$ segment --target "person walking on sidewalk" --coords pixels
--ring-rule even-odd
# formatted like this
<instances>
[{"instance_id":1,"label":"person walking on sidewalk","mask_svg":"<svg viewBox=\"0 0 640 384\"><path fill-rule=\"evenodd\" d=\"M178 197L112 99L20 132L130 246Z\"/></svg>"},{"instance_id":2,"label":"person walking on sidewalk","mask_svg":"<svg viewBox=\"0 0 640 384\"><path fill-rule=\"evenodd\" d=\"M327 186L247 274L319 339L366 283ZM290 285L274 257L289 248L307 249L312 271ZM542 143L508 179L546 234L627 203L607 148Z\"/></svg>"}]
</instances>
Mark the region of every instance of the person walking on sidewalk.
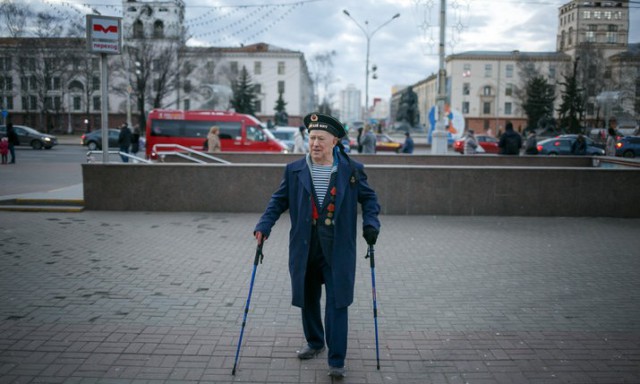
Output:
<instances>
[{"instance_id":1,"label":"person walking on sidewalk","mask_svg":"<svg viewBox=\"0 0 640 384\"><path fill-rule=\"evenodd\" d=\"M369 186L363 165L351 159L338 141L347 134L341 123L331 116L318 113L306 115L303 121L309 132L310 153L298 160L288 164L279 187L273 194L264 213L254 229L254 235L259 244L268 239L272 228L282 213L289 209L291 225L289 241L289 267L292 289L292 305L302 308L302 322L306 345L296 353L299 359L309 359L318 355L328 346L329 375L338 378L344 376L348 329L348 306L353 303L356 260L356 242L358 202L361 206L364 238L371 245L376 243L380 227L378 216L380 209L375 191ZM325 284L325 322L323 327L320 301Z\"/></svg>"},{"instance_id":2,"label":"person walking on sidewalk","mask_svg":"<svg viewBox=\"0 0 640 384\"><path fill-rule=\"evenodd\" d=\"M127 123L123 123L121 127L118 139L119 150L120 152L128 154L132 139L132 135L131 131L128 127ZM120 155L123 162L127 163L129 159L126 155Z\"/></svg>"}]
</instances>

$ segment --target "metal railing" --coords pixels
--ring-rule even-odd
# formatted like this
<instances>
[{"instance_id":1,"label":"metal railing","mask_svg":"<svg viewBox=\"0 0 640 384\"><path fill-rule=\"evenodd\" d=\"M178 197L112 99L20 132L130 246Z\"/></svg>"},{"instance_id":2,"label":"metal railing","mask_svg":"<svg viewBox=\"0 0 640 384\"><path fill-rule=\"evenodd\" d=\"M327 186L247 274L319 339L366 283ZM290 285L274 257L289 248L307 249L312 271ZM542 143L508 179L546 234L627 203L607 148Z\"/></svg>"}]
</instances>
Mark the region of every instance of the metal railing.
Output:
<instances>
[{"instance_id":1,"label":"metal railing","mask_svg":"<svg viewBox=\"0 0 640 384\"><path fill-rule=\"evenodd\" d=\"M224 164L231 164L230 162L211 155L207 153L177 144L155 144L152 148L152 153L157 155L159 161L164 161L164 157L168 155L176 156L191 161L202 164L207 164L208 162L196 157L200 157ZM170 148L174 150L160 150L164 148Z\"/></svg>"},{"instance_id":2,"label":"metal railing","mask_svg":"<svg viewBox=\"0 0 640 384\"><path fill-rule=\"evenodd\" d=\"M123 156L129 159L131 163L140 163L151 164L152 161L127 153L118 151L108 151L109 156L114 155ZM103 151L101 150L96 150L92 151L88 151L86 155L87 163L102 163L102 159ZM122 162L122 158L119 158L118 161L113 161L109 160L109 163L118 162Z\"/></svg>"}]
</instances>

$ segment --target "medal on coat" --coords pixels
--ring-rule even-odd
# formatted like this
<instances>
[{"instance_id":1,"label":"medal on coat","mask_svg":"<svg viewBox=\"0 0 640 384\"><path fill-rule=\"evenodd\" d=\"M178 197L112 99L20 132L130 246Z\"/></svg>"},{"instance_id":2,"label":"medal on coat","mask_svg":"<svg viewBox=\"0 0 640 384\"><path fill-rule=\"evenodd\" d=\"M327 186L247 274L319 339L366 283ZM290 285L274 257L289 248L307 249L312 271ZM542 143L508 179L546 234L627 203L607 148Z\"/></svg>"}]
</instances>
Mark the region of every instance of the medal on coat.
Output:
<instances>
[{"instance_id":1,"label":"medal on coat","mask_svg":"<svg viewBox=\"0 0 640 384\"><path fill-rule=\"evenodd\" d=\"M326 218L328 219L325 219L325 225L330 226L332 224L332 220L330 218Z\"/></svg>"}]
</instances>

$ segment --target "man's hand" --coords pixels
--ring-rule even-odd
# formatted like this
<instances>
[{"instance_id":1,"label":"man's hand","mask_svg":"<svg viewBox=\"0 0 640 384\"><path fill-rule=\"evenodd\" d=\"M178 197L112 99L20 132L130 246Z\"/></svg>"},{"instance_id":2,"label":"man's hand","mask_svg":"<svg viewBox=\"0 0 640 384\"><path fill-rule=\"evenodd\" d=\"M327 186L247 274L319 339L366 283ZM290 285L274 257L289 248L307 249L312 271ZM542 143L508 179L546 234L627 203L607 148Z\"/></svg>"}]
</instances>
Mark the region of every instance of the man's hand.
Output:
<instances>
[{"instance_id":1,"label":"man's hand","mask_svg":"<svg viewBox=\"0 0 640 384\"><path fill-rule=\"evenodd\" d=\"M366 241L368 245L373 245L376 243L379 232L378 230L371 226L365 226L363 229L363 236Z\"/></svg>"},{"instance_id":2,"label":"man's hand","mask_svg":"<svg viewBox=\"0 0 640 384\"><path fill-rule=\"evenodd\" d=\"M254 237L255 237L258 243L258 245L262 244L263 242L267 240L267 237L263 235L260 231L255 231L254 233Z\"/></svg>"}]
</instances>

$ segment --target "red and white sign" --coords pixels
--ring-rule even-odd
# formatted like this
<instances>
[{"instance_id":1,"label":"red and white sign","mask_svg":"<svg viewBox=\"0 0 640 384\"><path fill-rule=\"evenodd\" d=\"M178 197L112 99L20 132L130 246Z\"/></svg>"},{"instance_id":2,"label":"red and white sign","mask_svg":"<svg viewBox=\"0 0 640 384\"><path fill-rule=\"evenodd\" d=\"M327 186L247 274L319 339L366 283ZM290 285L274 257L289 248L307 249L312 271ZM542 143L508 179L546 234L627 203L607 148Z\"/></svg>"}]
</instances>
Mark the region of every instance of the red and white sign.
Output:
<instances>
[{"instance_id":1,"label":"red and white sign","mask_svg":"<svg viewBox=\"0 0 640 384\"><path fill-rule=\"evenodd\" d=\"M121 18L117 17L102 16L96 15L87 15L87 40L89 52L96 53L117 54L121 54Z\"/></svg>"}]
</instances>

